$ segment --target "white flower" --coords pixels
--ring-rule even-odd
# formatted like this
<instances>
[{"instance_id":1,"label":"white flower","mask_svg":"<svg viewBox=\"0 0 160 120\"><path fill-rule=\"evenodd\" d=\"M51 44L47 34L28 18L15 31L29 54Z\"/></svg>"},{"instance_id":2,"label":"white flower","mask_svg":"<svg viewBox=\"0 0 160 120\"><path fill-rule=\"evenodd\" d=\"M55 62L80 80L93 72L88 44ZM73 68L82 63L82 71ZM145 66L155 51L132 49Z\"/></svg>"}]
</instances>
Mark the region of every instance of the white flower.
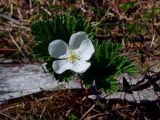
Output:
<instances>
[{"instance_id":1,"label":"white flower","mask_svg":"<svg viewBox=\"0 0 160 120\"><path fill-rule=\"evenodd\" d=\"M59 39L52 41L49 45L48 49L50 56L59 59L54 61L52 66L54 71L58 74L60 74L67 70L71 70L77 73L83 73L90 67L91 63L87 61L91 58L91 57L95 50L94 51L94 47L91 41L88 37L86 33L84 32L79 32L72 34L70 38L69 45L69 46L62 40Z\"/></svg>"}]
</instances>

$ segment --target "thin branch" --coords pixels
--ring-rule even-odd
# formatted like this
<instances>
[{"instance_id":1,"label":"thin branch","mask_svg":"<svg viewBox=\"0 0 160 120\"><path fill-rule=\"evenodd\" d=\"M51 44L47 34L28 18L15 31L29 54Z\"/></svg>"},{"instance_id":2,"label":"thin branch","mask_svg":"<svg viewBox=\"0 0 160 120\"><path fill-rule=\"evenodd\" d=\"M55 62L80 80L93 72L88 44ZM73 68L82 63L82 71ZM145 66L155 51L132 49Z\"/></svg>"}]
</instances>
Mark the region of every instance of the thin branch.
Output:
<instances>
[{"instance_id":1,"label":"thin branch","mask_svg":"<svg viewBox=\"0 0 160 120\"><path fill-rule=\"evenodd\" d=\"M14 19L7 15L5 15L0 13L0 17L1 17L8 20L9 21L10 21L15 24L20 25L22 24L17 20Z\"/></svg>"},{"instance_id":2,"label":"thin branch","mask_svg":"<svg viewBox=\"0 0 160 120\"><path fill-rule=\"evenodd\" d=\"M90 120L97 117L101 115L108 115L110 113L100 113L95 115L85 118L87 119L85 120Z\"/></svg>"},{"instance_id":3,"label":"thin branch","mask_svg":"<svg viewBox=\"0 0 160 120\"><path fill-rule=\"evenodd\" d=\"M95 104L93 104L89 110L84 113L80 119L81 120L95 107Z\"/></svg>"},{"instance_id":4,"label":"thin branch","mask_svg":"<svg viewBox=\"0 0 160 120\"><path fill-rule=\"evenodd\" d=\"M0 114L12 120L17 120L9 116L8 115L1 112L0 113Z\"/></svg>"}]
</instances>

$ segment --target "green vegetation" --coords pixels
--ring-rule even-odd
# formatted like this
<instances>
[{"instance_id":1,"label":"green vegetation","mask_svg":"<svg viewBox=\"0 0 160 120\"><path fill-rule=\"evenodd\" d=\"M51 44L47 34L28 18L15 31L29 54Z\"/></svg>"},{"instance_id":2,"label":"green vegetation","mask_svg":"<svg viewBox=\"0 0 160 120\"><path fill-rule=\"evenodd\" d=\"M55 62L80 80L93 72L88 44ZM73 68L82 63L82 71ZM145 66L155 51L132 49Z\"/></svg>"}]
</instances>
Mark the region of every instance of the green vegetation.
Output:
<instances>
[{"instance_id":1,"label":"green vegetation","mask_svg":"<svg viewBox=\"0 0 160 120\"><path fill-rule=\"evenodd\" d=\"M135 66L131 63L127 61L127 60L124 56L120 55L120 51L122 46L119 44L114 44L110 41L106 41L105 43L99 44L98 42L94 42L95 52L92 58L91 59L91 66L82 76L83 81L84 79L84 84L92 84L94 80L98 89L102 89L107 92L112 92L116 90L117 90L117 81L115 80L115 76L116 77L122 73L128 73L135 76L136 70Z\"/></svg>"},{"instance_id":2,"label":"green vegetation","mask_svg":"<svg viewBox=\"0 0 160 120\"><path fill-rule=\"evenodd\" d=\"M32 25L32 34L37 43L33 49L33 51L34 57L44 61L48 63L47 64L46 66L49 71L49 72L53 73L55 78L61 81L66 80L70 80L74 76L73 72L69 71L67 71L61 74L60 75L55 73L52 68L52 63L54 59L49 56L48 51L48 46L50 42L57 39L61 39L68 43L70 36L74 33L80 31L85 31L93 41L95 49L95 53L91 59L91 66L87 71L87 72L81 75L84 84L88 85L92 85L93 81L95 80L98 89L102 89L109 92L114 91L117 89L117 83L115 79L114 78L122 73L127 72L133 75L136 71L135 67L132 63L128 62L126 58L125 57L120 55L121 45L117 44L113 44L111 41L107 41L102 43L98 43L98 41L96 38L96 27L91 27L91 26L88 22L83 19L76 19L75 17L68 15L62 14L58 14L60 15L56 15L51 19L46 21L42 21L34 22Z\"/></svg>"},{"instance_id":3,"label":"green vegetation","mask_svg":"<svg viewBox=\"0 0 160 120\"><path fill-rule=\"evenodd\" d=\"M79 31L86 31L92 41L96 50L90 61L92 65L85 73L80 76L84 84L88 87L93 83L94 79L98 89L108 92L114 92L117 88L117 82L115 78L122 73L127 72L134 76L137 67L138 74L144 76L151 72L155 73L155 67L159 72L160 46L160 1L158 0L106 0L8 0L8 2L4 0L0 0L0 39L0 62L3 64L6 60L15 65L24 64L26 63L33 64L38 62L34 58L47 63L47 70L59 80L64 81L71 80L73 73L69 71L67 71L61 75L55 74L51 66L53 62L54 58L51 58L48 53L48 44L52 41L58 38L65 40L67 43L72 33ZM73 89L65 90L60 89L50 92L42 92L23 97L9 101L0 107L0 120L16 119L21 120L74 120L83 118L84 119L117 119L121 120L132 119L147 119L149 120L160 119L159 111L160 111L159 101L150 102L143 102L139 104L131 104L122 100L122 102L109 99L109 101L97 100L92 101L86 97L84 100L84 91L79 89L77 90ZM134 62L136 69L134 66L132 62ZM89 95L92 94L89 90ZM157 87L156 84L153 86Z\"/></svg>"},{"instance_id":4,"label":"green vegetation","mask_svg":"<svg viewBox=\"0 0 160 120\"><path fill-rule=\"evenodd\" d=\"M42 21L34 22L32 25L32 33L37 43L33 49L33 53L34 57L44 61L48 63L47 64L46 66L49 71L49 72L53 73L52 64L54 58L51 58L48 52L48 46L50 42L57 39L63 39L67 44L69 40L71 35L76 32L80 31L84 31L91 37L93 37L93 33L94 29L95 28L91 27L89 23L83 19L78 19L78 21L75 17L63 14L64 15L60 14L59 15L55 15L52 19L46 21ZM67 80L71 79L72 76L73 78L73 74L71 71L67 71L60 75L55 73L54 74L54 76L59 80Z\"/></svg>"}]
</instances>

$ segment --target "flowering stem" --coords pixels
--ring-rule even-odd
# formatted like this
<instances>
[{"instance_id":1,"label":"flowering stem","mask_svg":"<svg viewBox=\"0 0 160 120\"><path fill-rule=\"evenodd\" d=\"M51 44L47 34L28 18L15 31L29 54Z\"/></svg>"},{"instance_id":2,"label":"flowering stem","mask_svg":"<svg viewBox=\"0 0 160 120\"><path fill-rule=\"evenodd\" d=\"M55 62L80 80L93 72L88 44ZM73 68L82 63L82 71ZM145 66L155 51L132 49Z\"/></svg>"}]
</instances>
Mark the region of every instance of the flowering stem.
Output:
<instances>
[{"instance_id":1,"label":"flowering stem","mask_svg":"<svg viewBox=\"0 0 160 120\"><path fill-rule=\"evenodd\" d=\"M82 94L86 97L88 97L88 91L83 85L83 83L80 77L80 74L76 73L75 76L76 74L76 80L80 83L82 90Z\"/></svg>"},{"instance_id":2,"label":"flowering stem","mask_svg":"<svg viewBox=\"0 0 160 120\"><path fill-rule=\"evenodd\" d=\"M80 74L77 73L75 74L76 78L76 82L77 80L80 84L82 89L84 89L82 81L80 77Z\"/></svg>"}]
</instances>

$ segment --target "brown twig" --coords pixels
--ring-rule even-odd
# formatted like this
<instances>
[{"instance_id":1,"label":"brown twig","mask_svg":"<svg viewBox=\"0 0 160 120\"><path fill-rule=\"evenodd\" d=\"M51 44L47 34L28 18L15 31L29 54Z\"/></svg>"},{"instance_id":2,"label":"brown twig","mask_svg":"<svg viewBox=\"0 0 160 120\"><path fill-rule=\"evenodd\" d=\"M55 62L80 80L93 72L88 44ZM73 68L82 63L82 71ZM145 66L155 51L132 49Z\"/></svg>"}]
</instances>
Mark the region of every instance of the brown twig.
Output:
<instances>
[{"instance_id":1,"label":"brown twig","mask_svg":"<svg viewBox=\"0 0 160 120\"><path fill-rule=\"evenodd\" d=\"M22 51L20 47L15 40L11 34L10 32L9 35L12 41L19 51L20 53Z\"/></svg>"},{"instance_id":2,"label":"brown twig","mask_svg":"<svg viewBox=\"0 0 160 120\"><path fill-rule=\"evenodd\" d=\"M95 107L95 104L93 104L90 109L85 112L80 119L81 120Z\"/></svg>"},{"instance_id":3,"label":"brown twig","mask_svg":"<svg viewBox=\"0 0 160 120\"><path fill-rule=\"evenodd\" d=\"M95 115L85 118L87 119L85 120L90 120L97 117L101 115L108 115L110 113L100 113Z\"/></svg>"},{"instance_id":4,"label":"brown twig","mask_svg":"<svg viewBox=\"0 0 160 120\"><path fill-rule=\"evenodd\" d=\"M43 109L42 113L41 113L40 117L41 119L46 109L46 105Z\"/></svg>"},{"instance_id":5,"label":"brown twig","mask_svg":"<svg viewBox=\"0 0 160 120\"><path fill-rule=\"evenodd\" d=\"M47 10L47 9L42 6L41 5L41 9L46 12L49 16L51 16L51 12Z\"/></svg>"},{"instance_id":6,"label":"brown twig","mask_svg":"<svg viewBox=\"0 0 160 120\"><path fill-rule=\"evenodd\" d=\"M13 118L4 113L0 112L0 114L12 120L17 120Z\"/></svg>"},{"instance_id":7,"label":"brown twig","mask_svg":"<svg viewBox=\"0 0 160 120\"><path fill-rule=\"evenodd\" d=\"M0 52L4 52L13 51L17 51L17 49L7 48L0 48Z\"/></svg>"},{"instance_id":8,"label":"brown twig","mask_svg":"<svg viewBox=\"0 0 160 120\"><path fill-rule=\"evenodd\" d=\"M11 17L0 13L0 17L1 17L8 20L9 21L10 21L15 24L20 25L22 24L19 22L19 21L12 18Z\"/></svg>"},{"instance_id":9,"label":"brown twig","mask_svg":"<svg viewBox=\"0 0 160 120\"><path fill-rule=\"evenodd\" d=\"M20 107L24 105L20 104L17 104L15 105L11 105L1 110L0 109L0 113L6 112L7 111L16 107Z\"/></svg>"}]
</instances>

